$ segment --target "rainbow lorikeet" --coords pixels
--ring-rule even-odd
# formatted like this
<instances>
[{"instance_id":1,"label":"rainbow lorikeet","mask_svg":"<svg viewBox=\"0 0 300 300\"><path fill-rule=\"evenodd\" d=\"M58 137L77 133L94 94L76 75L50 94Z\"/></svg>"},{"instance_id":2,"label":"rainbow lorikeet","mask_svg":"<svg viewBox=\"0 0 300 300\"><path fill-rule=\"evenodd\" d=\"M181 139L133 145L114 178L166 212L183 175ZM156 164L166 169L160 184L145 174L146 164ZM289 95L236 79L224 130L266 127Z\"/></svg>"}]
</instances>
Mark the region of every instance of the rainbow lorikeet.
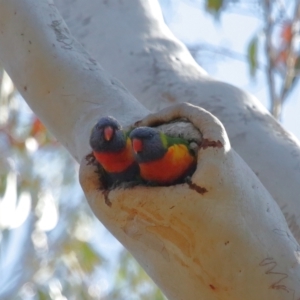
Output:
<instances>
[{"instance_id":1,"label":"rainbow lorikeet","mask_svg":"<svg viewBox=\"0 0 300 300\"><path fill-rule=\"evenodd\" d=\"M135 162L129 137L129 133L123 131L121 126L117 120L112 117L102 117L92 129L90 140L90 145L93 150L93 154L95 158L105 171L108 185L111 185L117 182L126 182L134 180L139 175L139 165Z\"/></svg>"},{"instance_id":2,"label":"rainbow lorikeet","mask_svg":"<svg viewBox=\"0 0 300 300\"><path fill-rule=\"evenodd\" d=\"M150 127L139 127L130 132L130 138L132 142L132 146L136 160L139 164L141 178L159 185L168 185L182 182L185 177L192 174L195 170L196 166L196 158L190 148L188 141L182 138L173 137L169 136Z\"/></svg>"}]
</instances>

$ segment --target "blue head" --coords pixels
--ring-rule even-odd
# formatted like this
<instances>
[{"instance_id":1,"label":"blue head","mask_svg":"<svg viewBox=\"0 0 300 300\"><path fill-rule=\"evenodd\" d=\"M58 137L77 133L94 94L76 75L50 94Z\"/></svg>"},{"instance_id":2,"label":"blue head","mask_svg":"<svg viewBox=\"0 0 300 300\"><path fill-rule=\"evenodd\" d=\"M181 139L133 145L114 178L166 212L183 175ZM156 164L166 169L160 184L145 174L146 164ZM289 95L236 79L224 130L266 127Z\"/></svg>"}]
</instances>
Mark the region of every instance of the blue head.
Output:
<instances>
[{"instance_id":1,"label":"blue head","mask_svg":"<svg viewBox=\"0 0 300 300\"><path fill-rule=\"evenodd\" d=\"M101 118L93 128L91 133L90 140L90 145L93 150L97 152L117 152L123 149L126 145L126 137L119 122L114 118L110 116Z\"/></svg>"},{"instance_id":2,"label":"blue head","mask_svg":"<svg viewBox=\"0 0 300 300\"><path fill-rule=\"evenodd\" d=\"M136 161L139 163L150 162L162 158L167 151L167 147L162 140L161 133L155 129L150 127L138 127L131 132L129 136L132 142L132 146Z\"/></svg>"}]
</instances>

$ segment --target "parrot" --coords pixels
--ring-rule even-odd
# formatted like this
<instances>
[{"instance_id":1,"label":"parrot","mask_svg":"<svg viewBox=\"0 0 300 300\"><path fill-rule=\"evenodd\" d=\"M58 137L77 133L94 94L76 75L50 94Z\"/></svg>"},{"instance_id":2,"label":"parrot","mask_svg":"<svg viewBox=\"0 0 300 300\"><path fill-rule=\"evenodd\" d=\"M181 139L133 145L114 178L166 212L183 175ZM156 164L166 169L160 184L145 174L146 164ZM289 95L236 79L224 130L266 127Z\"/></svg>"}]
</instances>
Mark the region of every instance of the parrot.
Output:
<instances>
[{"instance_id":1,"label":"parrot","mask_svg":"<svg viewBox=\"0 0 300 300\"><path fill-rule=\"evenodd\" d=\"M195 171L196 167L196 156L190 148L188 141L182 138L169 136L151 127L139 127L133 130L132 130L129 136L131 140L135 159L138 163L140 168L140 177L144 180L159 185L169 185L181 182Z\"/></svg>"},{"instance_id":2,"label":"parrot","mask_svg":"<svg viewBox=\"0 0 300 300\"><path fill-rule=\"evenodd\" d=\"M126 182L134 180L139 174L139 167L136 161L135 161L128 132L123 131L121 126L115 118L108 116L100 119L93 128L90 137L90 145L93 151L93 154L98 163L102 166L107 176L106 180L108 185L112 185L116 183Z\"/></svg>"}]
</instances>

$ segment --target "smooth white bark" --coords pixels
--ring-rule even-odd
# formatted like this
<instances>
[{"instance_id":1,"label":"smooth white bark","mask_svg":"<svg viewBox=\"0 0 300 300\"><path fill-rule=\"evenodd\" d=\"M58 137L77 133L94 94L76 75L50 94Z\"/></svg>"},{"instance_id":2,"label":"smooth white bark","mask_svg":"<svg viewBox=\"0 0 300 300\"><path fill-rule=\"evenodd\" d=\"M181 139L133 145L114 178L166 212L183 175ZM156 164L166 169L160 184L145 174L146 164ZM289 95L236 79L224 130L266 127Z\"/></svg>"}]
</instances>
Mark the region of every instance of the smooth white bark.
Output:
<instances>
[{"instance_id":1,"label":"smooth white bark","mask_svg":"<svg viewBox=\"0 0 300 300\"><path fill-rule=\"evenodd\" d=\"M214 300L220 299L224 300L285 299L300 299L300 248L292 235L278 206L251 170L231 147L223 126L216 118L202 109L188 105L169 107L157 115L152 115L138 125L152 125L158 120L162 122L186 116L203 134L203 142L198 154L198 162L197 169L190 184L184 184L167 187L144 187L140 186L125 190L119 189L108 191L99 190L99 178L92 166L87 166L84 159L81 164L80 179L90 205L98 217L105 225L131 252L170 300L193 300L197 299Z\"/></svg>"},{"instance_id":2,"label":"smooth white bark","mask_svg":"<svg viewBox=\"0 0 300 300\"><path fill-rule=\"evenodd\" d=\"M205 112L193 107L191 111L181 107L170 115L183 113L197 125L207 139L214 141L220 140L224 147L202 147L199 152L198 169L192 179L196 186L180 185L166 188L142 187L105 193L99 192L98 177L90 167L82 166L81 181L94 212L99 218L135 256L147 271L171 299L194 299L200 293L208 299L288 299L300 297L298 246L288 228L280 211L271 197L244 162L231 148L225 131L220 122ZM90 129L97 119L104 115L114 115L124 126L146 115L148 111L128 93L123 86L104 71L71 36L53 5L45 1L23 0L0 0L0 59L24 97L42 120L78 161L88 152L88 141ZM241 105L236 99L242 92L199 76L203 73L190 57L185 57L190 69L185 69L185 63L181 60L182 76L171 70L188 87L191 82L189 97L202 103L202 89L197 90L195 78L208 88L203 93L205 100L212 89L218 90L219 86L227 87L220 98L214 98L217 104L236 96L234 108L224 107L226 117L231 115L238 127L240 110L253 104L245 94ZM151 34L157 32L157 24L148 20L143 28L151 31L144 34L145 40L149 39L161 53L160 48L168 52L170 41L164 41L165 46L161 48L157 41L152 40ZM175 102L188 91L179 87L175 98L165 97ZM150 91L157 84L159 90L161 79L157 72L157 81L148 81ZM132 16L132 12L140 11L142 23L145 19L138 5L136 9L126 11ZM153 108L158 109L160 97L153 97ZM245 113L244 117L249 117L250 126L257 115ZM202 194L196 191L198 185L208 191ZM288 197L288 210L293 206L292 198ZM108 6L114 6L115 2L108 1ZM168 110L163 117L168 120ZM249 147L249 153L256 150ZM121 19L126 13L122 10ZM113 39L119 36L108 35ZM185 51L182 44L180 50ZM124 58L120 55L119 62ZM203 120L209 121L204 125Z\"/></svg>"},{"instance_id":3,"label":"smooth white bark","mask_svg":"<svg viewBox=\"0 0 300 300\"><path fill-rule=\"evenodd\" d=\"M13 80L21 94L41 120L79 162L88 149L88 141L91 128L102 115L113 115L123 124L129 124L147 113L146 109L130 95L122 84L102 69L97 63L70 34L64 22L61 18L53 4L49 1L19 0L0 0L0 59L5 69Z\"/></svg>"},{"instance_id":4,"label":"smooth white bark","mask_svg":"<svg viewBox=\"0 0 300 300\"><path fill-rule=\"evenodd\" d=\"M259 178L280 206L295 237L300 241L300 198L299 194L300 178L300 143L295 137L284 130L269 114L259 101L252 96L230 85L210 79L193 59L184 45L176 39L164 23L157 0L103 1L90 0L87 6L85 0L74 1L56 1L59 8L72 32L83 44L103 67L119 78L134 95L148 108L153 111L175 103L188 102L203 107L218 117L224 125L228 133L232 146L247 163Z\"/></svg>"}]
</instances>

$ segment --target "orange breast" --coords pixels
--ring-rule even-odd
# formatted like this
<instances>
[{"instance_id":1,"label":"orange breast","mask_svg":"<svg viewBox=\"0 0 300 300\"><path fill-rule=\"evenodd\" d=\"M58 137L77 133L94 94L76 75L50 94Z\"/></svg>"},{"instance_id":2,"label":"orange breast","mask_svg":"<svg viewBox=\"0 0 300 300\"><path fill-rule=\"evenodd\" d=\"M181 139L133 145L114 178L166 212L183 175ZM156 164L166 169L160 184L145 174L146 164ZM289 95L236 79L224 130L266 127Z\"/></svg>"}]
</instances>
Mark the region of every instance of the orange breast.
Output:
<instances>
[{"instance_id":1,"label":"orange breast","mask_svg":"<svg viewBox=\"0 0 300 300\"><path fill-rule=\"evenodd\" d=\"M143 163L139 164L140 168L140 174L142 178L149 181L153 181L162 184L169 184L178 179L196 162L195 158L190 154L186 146L178 144L180 145L174 145L169 148L167 153L165 154L163 158L152 162Z\"/></svg>"},{"instance_id":2,"label":"orange breast","mask_svg":"<svg viewBox=\"0 0 300 300\"><path fill-rule=\"evenodd\" d=\"M95 151L93 152L96 159L108 173L118 173L126 170L134 161L133 153L132 152L130 139L128 138L126 143L126 147L122 150L118 152L112 153L97 152Z\"/></svg>"}]
</instances>

